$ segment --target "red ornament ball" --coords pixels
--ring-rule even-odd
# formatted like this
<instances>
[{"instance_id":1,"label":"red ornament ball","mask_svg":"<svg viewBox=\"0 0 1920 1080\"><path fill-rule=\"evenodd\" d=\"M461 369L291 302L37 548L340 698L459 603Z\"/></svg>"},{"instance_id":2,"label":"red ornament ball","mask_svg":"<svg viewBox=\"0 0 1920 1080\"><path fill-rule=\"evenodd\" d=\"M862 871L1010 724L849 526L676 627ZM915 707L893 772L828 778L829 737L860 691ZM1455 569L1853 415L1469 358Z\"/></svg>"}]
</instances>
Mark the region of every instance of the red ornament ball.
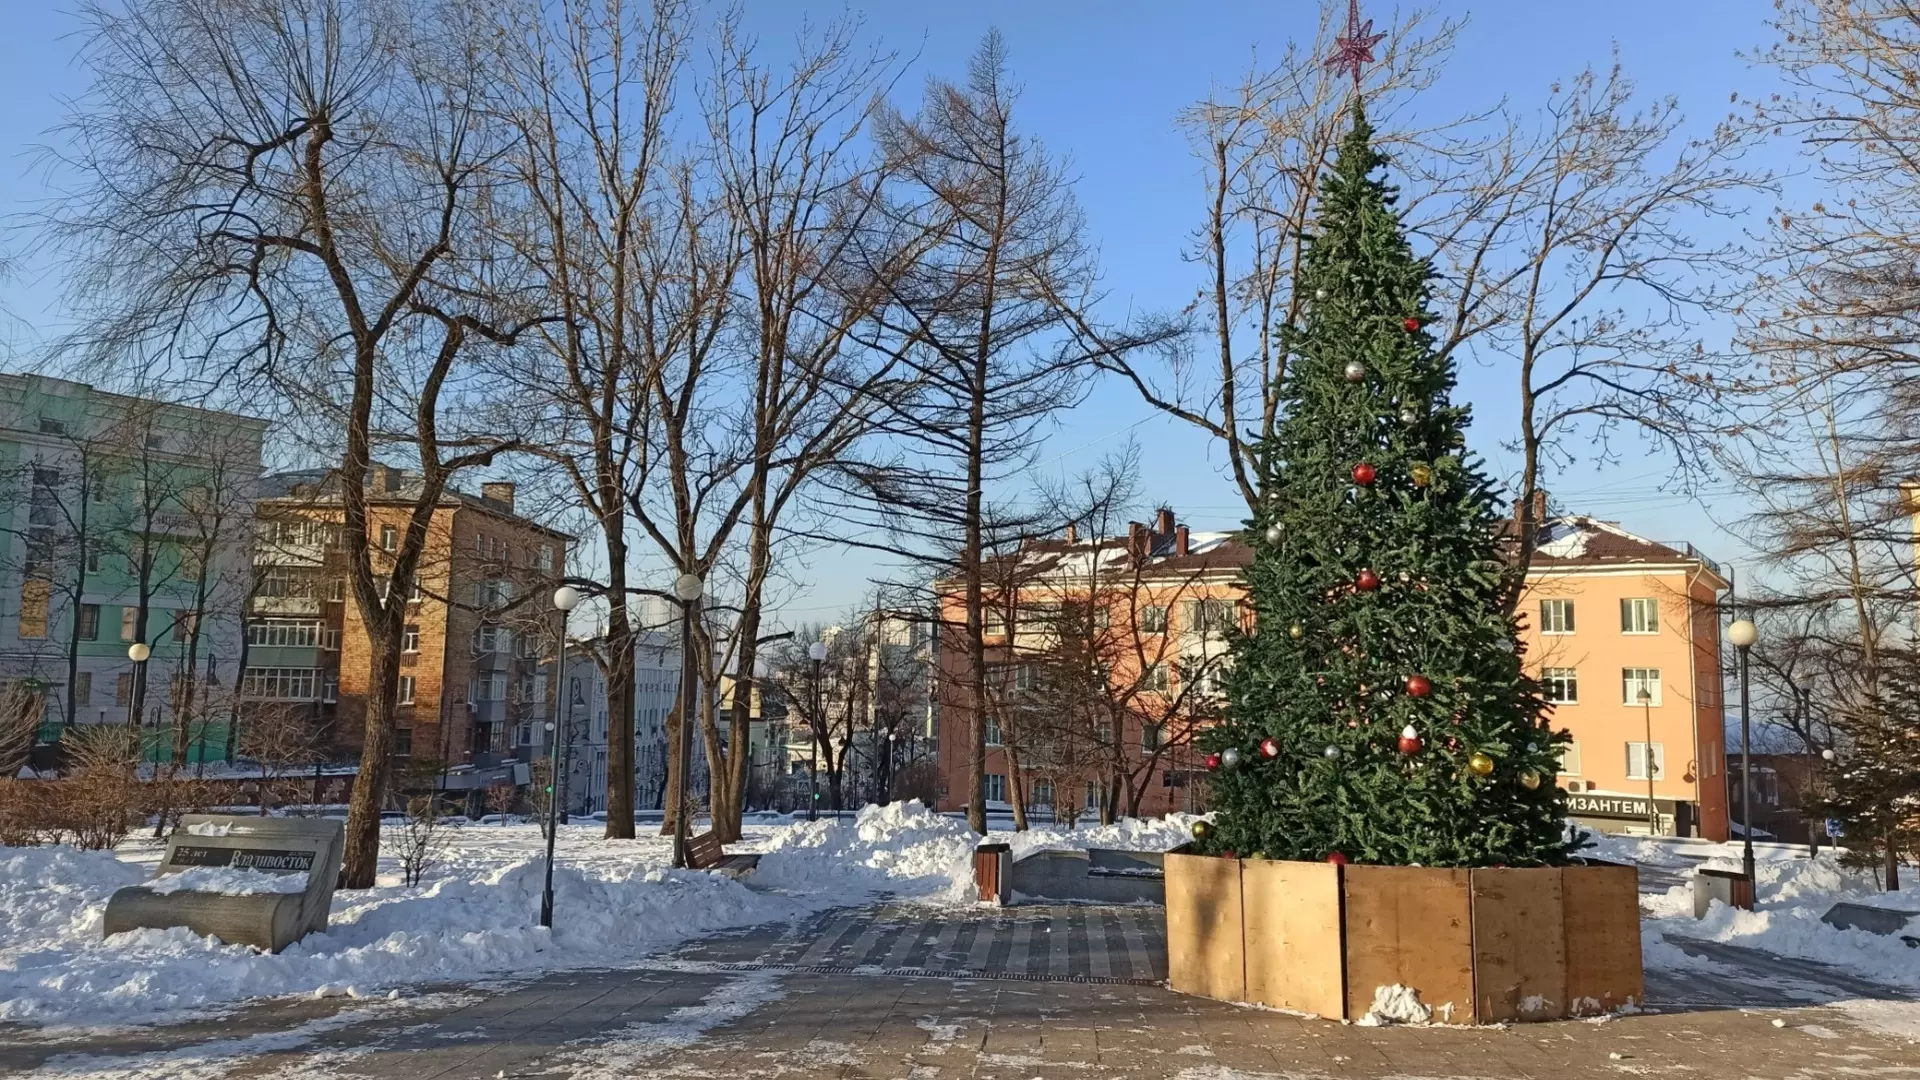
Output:
<instances>
[{"instance_id":1,"label":"red ornament ball","mask_svg":"<svg viewBox=\"0 0 1920 1080\"><path fill-rule=\"evenodd\" d=\"M1262 740L1259 745L1259 749L1262 756L1269 759L1276 758L1280 755L1280 745L1276 739L1269 737Z\"/></svg>"},{"instance_id":2,"label":"red ornament ball","mask_svg":"<svg viewBox=\"0 0 1920 1080\"><path fill-rule=\"evenodd\" d=\"M1367 486L1372 484L1376 477L1376 469L1368 463L1363 462L1354 466L1352 470L1352 478L1356 484Z\"/></svg>"},{"instance_id":3,"label":"red ornament ball","mask_svg":"<svg viewBox=\"0 0 1920 1080\"><path fill-rule=\"evenodd\" d=\"M1326 860L1329 864L1340 866L1348 865L1349 861L1348 857L1341 852L1335 851L1327 855Z\"/></svg>"},{"instance_id":4,"label":"red ornament ball","mask_svg":"<svg viewBox=\"0 0 1920 1080\"><path fill-rule=\"evenodd\" d=\"M1211 770L1217 770L1221 764L1221 755L1216 752L1208 755L1206 759L1207 768Z\"/></svg>"},{"instance_id":5,"label":"red ornament ball","mask_svg":"<svg viewBox=\"0 0 1920 1080\"><path fill-rule=\"evenodd\" d=\"M1399 752L1404 755L1412 755L1418 753L1423 747L1423 742L1412 725L1407 725L1399 737L1397 745Z\"/></svg>"},{"instance_id":6,"label":"red ornament ball","mask_svg":"<svg viewBox=\"0 0 1920 1080\"><path fill-rule=\"evenodd\" d=\"M1416 674L1409 677L1406 682L1406 691L1409 696L1418 698L1428 696L1432 688L1430 680L1423 675Z\"/></svg>"},{"instance_id":7,"label":"red ornament ball","mask_svg":"<svg viewBox=\"0 0 1920 1080\"><path fill-rule=\"evenodd\" d=\"M1359 572L1356 581L1357 587L1363 591L1376 591L1380 584L1380 578L1375 572L1369 569L1364 569Z\"/></svg>"},{"instance_id":8,"label":"red ornament ball","mask_svg":"<svg viewBox=\"0 0 1920 1080\"><path fill-rule=\"evenodd\" d=\"M1417 317L1408 317L1403 322L1403 328L1406 332L1411 333L1419 331L1423 325L1422 321Z\"/></svg>"},{"instance_id":9,"label":"red ornament ball","mask_svg":"<svg viewBox=\"0 0 1920 1080\"><path fill-rule=\"evenodd\" d=\"M1229 860L1238 860L1237 851L1229 849L1222 853L1222 858Z\"/></svg>"}]
</instances>

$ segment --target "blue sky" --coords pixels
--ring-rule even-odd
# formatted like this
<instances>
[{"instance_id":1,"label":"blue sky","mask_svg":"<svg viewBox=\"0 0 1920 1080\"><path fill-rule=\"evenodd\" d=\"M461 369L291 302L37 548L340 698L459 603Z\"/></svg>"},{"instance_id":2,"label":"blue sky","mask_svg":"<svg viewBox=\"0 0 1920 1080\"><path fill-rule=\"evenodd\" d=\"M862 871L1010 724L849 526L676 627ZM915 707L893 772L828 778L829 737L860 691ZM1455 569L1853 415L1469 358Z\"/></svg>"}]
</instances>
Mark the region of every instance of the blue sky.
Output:
<instances>
[{"instance_id":1,"label":"blue sky","mask_svg":"<svg viewBox=\"0 0 1920 1080\"><path fill-rule=\"evenodd\" d=\"M870 36L917 59L901 90L909 105L927 74L960 76L967 57L990 26L1004 33L1023 95L1021 125L1071 160L1114 310L1179 308L1192 296L1201 278L1180 254L1201 209L1199 170L1171 121L1176 111L1243 73L1257 50L1275 56L1289 37L1310 38L1318 6L1309 0L1215 0L1206 4L1113 0L977 0L969 4L856 1L843 5L747 0L748 21L771 43L788 37L803 18L818 22L849 10L863 17ZM1522 106L1543 100L1549 85L1590 65L1606 67L1613 49L1647 96L1673 94L1701 130L1726 113L1730 91L1751 89L1765 80L1735 54L1767 39L1763 0L1616 0L1603 4L1550 0L1439 0L1438 11L1471 19L1449 71L1419 105L1420 114L1443 117L1508 99ZM1195 528L1233 528L1242 516L1214 446L1180 426L1153 417L1126 386L1099 384L1084 405L1063 417L1042 457L1046 470L1071 473L1132 437L1142 443L1147 497L1168 502ZM84 89L75 55L74 20L51 5L15 2L0 48L0 212L18 212L46 194L48 182L27 152L61 116L61 99ZM1741 563L1746 554L1733 533L1715 522L1737 520L1737 506L1706 507L1656 491L1667 473L1662 463L1631 457L1620 467L1559 477L1551 485L1559 502L1655 538L1692 541L1721 559ZM859 597L865 562L822 552L798 572L814 586L783 605L792 620L818 620ZM1503 474L1498 446L1512 411L1507 372L1471 365L1461 372L1461 394L1477 408L1471 444ZM60 321L56 288L42 267L0 286L0 306L18 320L0 339L27 346ZM1365 8L1383 23L1393 11L1376 1Z\"/></svg>"}]
</instances>

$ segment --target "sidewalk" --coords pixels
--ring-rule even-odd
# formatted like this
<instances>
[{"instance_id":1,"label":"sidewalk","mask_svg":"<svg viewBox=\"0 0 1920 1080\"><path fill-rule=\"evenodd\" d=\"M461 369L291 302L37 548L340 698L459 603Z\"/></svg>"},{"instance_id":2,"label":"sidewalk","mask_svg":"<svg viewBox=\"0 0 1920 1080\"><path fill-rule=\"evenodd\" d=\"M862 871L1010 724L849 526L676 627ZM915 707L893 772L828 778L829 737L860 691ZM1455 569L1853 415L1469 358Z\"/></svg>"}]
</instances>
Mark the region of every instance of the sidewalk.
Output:
<instances>
[{"instance_id":1,"label":"sidewalk","mask_svg":"<svg viewBox=\"0 0 1920 1080\"><path fill-rule=\"evenodd\" d=\"M1605 1020L1482 1028L1363 1028L1186 997L1131 975L1140 955L1160 964L1150 921L1132 910L1026 909L931 918L931 910L882 907L707 939L645 968L554 975L513 986L450 988L395 1000L301 999L262 1004L216 1022L63 1040L29 1032L0 1032L0 1075L78 1078L317 1080L338 1077L420 1080L653 1077L920 1080L1130 1077L1142 1080L1407 1080L1675 1076L1805 1080L1845 1077L1920 1080L1920 1005L1814 965L1775 977L1764 954L1718 946L1702 948L1692 967L1649 980L1657 1013ZM977 957L995 970L968 974Z\"/></svg>"}]
</instances>

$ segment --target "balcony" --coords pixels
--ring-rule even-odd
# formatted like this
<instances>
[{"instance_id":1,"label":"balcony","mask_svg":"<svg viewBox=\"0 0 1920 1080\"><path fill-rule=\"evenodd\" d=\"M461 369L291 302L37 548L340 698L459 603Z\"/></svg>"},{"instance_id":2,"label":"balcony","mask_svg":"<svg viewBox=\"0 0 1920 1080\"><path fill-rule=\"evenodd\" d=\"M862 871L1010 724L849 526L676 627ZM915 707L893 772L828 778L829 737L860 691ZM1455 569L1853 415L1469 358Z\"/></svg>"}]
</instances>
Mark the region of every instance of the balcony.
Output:
<instances>
[{"instance_id":1,"label":"balcony","mask_svg":"<svg viewBox=\"0 0 1920 1080\"><path fill-rule=\"evenodd\" d=\"M318 616L323 610L323 602L316 597L283 597L256 596L253 601L253 611L258 614L279 615L307 615Z\"/></svg>"}]
</instances>

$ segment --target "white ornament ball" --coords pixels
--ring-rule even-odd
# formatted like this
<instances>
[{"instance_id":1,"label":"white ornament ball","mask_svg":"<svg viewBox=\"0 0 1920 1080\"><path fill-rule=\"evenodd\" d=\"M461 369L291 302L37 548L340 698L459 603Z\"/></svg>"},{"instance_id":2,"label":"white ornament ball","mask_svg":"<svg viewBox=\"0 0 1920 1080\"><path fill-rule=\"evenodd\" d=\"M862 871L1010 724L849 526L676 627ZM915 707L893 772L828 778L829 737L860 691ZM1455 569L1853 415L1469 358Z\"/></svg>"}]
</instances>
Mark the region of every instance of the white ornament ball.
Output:
<instances>
[{"instance_id":1,"label":"white ornament ball","mask_svg":"<svg viewBox=\"0 0 1920 1080\"><path fill-rule=\"evenodd\" d=\"M1399 416L1402 423L1411 424L1417 422L1418 416L1416 412L1410 408L1405 408L1400 411Z\"/></svg>"},{"instance_id":2,"label":"white ornament ball","mask_svg":"<svg viewBox=\"0 0 1920 1080\"><path fill-rule=\"evenodd\" d=\"M1241 755L1237 748L1230 747L1221 751L1221 763L1223 767L1230 769L1237 767L1240 763Z\"/></svg>"},{"instance_id":3,"label":"white ornament ball","mask_svg":"<svg viewBox=\"0 0 1920 1080\"><path fill-rule=\"evenodd\" d=\"M1314 299L1318 301L1323 301L1327 298L1328 294L1327 290L1323 288L1318 288L1314 294Z\"/></svg>"},{"instance_id":4,"label":"white ornament ball","mask_svg":"<svg viewBox=\"0 0 1920 1080\"><path fill-rule=\"evenodd\" d=\"M1266 541L1270 544L1279 544L1284 535L1284 527L1278 522L1274 522L1267 527L1264 534Z\"/></svg>"},{"instance_id":5,"label":"white ornament ball","mask_svg":"<svg viewBox=\"0 0 1920 1080\"><path fill-rule=\"evenodd\" d=\"M1351 361L1344 367L1344 374L1347 381L1352 382L1358 382L1364 379L1366 374L1366 367L1358 361Z\"/></svg>"},{"instance_id":6,"label":"white ornament ball","mask_svg":"<svg viewBox=\"0 0 1920 1080\"><path fill-rule=\"evenodd\" d=\"M1330 745L1323 750L1323 754L1328 760L1337 759L1340 755L1340 751L1338 747Z\"/></svg>"}]
</instances>

